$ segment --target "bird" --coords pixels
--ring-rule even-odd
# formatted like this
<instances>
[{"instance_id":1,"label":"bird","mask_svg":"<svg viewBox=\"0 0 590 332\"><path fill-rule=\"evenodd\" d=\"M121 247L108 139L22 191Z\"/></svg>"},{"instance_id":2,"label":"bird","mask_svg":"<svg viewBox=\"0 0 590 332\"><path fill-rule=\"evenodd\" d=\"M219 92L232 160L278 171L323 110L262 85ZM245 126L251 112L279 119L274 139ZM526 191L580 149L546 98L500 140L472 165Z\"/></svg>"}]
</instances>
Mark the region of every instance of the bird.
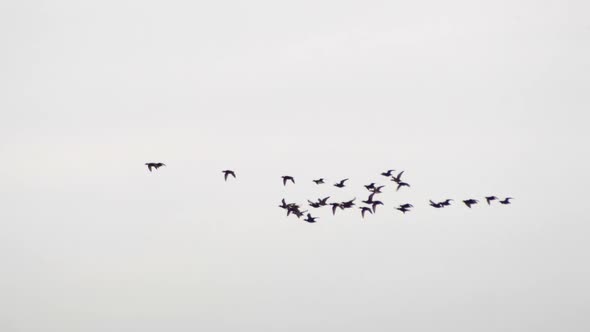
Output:
<instances>
[{"instance_id":1,"label":"bird","mask_svg":"<svg viewBox=\"0 0 590 332\"><path fill-rule=\"evenodd\" d=\"M287 181L291 181L294 185L295 183L295 181L293 177L291 176L282 176L284 186L286 185Z\"/></svg>"},{"instance_id":2,"label":"bird","mask_svg":"<svg viewBox=\"0 0 590 332\"><path fill-rule=\"evenodd\" d=\"M407 207L404 207L403 205L395 209L398 210L405 214L407 212L411 210Z\"/></svg>"},{"instance_id":3,"label":"bird","mask_svg":"<svg viewBox=\"0 0 590 332\"><path fill-rule=\"evenodd\" d=\"M323 178L319 178L321 179L313 180L312 181L318 185L320 184L324 184L325 183Z\"/></svg>"},{"instance_id":4,"label":"bird","mask_svg":"<svg viewBox=\"0 0 590 332\"><path fill-rule=\"evenodd\" d=\"M229 175L230 175L234 177L235 179L236 177L235 172L231 170L223 170L222 173L224 173L224 179L226 182Z\"/></svg>"},{"instance_id":5,"label":"bird","mask_svg":"<svg viewBox=\"0 0 590 332\"><path fill-rule=\"evenodd\" d=\"M371 208L367 207L362 206L364 207L359 207L359 208L361 211L362 218L364 218L366 212L368 212L372 214L374 213L372 211Z\"/></svg>"},{"instance_id":6,"label":"bird","mask_svg":"<svg viewBox=\"0 0 590 332\"><path fill-rule=\"evenodd\" d=\"M384 176L388 177L392 176L392 173L396 170L391 169L389 170L385 171L387 172L382 172L381 175Z\"/></svg>"},{"instance_id":7,"label":"bird","mask_svg":"<svg viewBox=\"0 0 590 332\"><path fill-rule=\"evenodd\" d=\"M167 166L165 164L160 162L156 163L151 162L149 163L145 163L147 166L150 172L152 171L152 168L155 168L156 170L161 167L163 166Z\"/></svg>"},{"instance_id":8,"label":"bird","mask_svg":"<svg viewBox=\"0 0 590 332\"><path fill-rule=\"evenodd\" d=\"M454 200L452 199L447 199L444 201L439 203L442 204L444 206L450 206L451 204L450 202Z\"/></svg>"},{"instance_id":9,"label":"bird","mask_svg":"<svg viewBox=\"0 0 590 332\"><path fill-rule=\"evenodd\" d=\"M341 210L342 209L350 208L355 205L354 202L356 199L355 197L354 199L340 203Z\"/></svg>"},{"instance_id":10,"label":"bird","mask_svg":"<svg viewBox=\"0 0 590 332\"><path fill-rule=\"evenodd\" d=\"M309 205L314 208L319 208L321 205L319 203L313 202L309 200L308 201Z\"/></svg>"},{"instance_id":11,"label":"bird","mask_svg":"<svg viewBox=\"0 0 590 332\"><path fill-rule=\"evenodd\" d=\"M363 201L362 202L362 203L369 204L369 205L373 203L374 201L373 202L373 198L375 194L376 193L371 193L368 198L367 200Z\"/></svg>"},{"instance_id":12,"label":"bird","mask_svg":"<svg viewBox=\"0 0 590 332\"><path fill-rule=\"evenodd\" d=\"M477 204L478 202L478 200L473 199L469 199L467 200L463 200L464 204L468 207L471 208L471 206Z\"/></svg>"},{"instance_id":13,"label":"bird","mask_svg":"<svg viewBox=\"0 0 590 332\"><path fill-rule=\"evenodd\" d=\"M396 191L397 191L402 187L407 186L405 187L410 187L410 185L408 183L401 181L396 183L398 183L398 185Z\"/></svg>"},{"instance_id":14,"label":"bird","mask_svg":"<svg viewBox=\"0 0 590 332\"><path fill-rule=\"evenodd\" d=\"M333 215L335 215L335 211L336 213L337 208L341 207L341 204L339 203L330 203L331 207L332 205L332 209Z\"/></svg>"},{"instance_id":15,"label":"bird","mask_svg":"<svg viewBox=\"0 0 590 332\"><path fill-rule=\"evenodd\" d=\"M505 198L504 200L500 200L499 202L504 205L511 204L510 200L515 198L509 197Z\"/></svg>"},{"instance_id":16,"label":"bird","mask_svg":"<svg viewBox=\"0 0 590 332\"><path fill-rule=\"evenodd\" d=\"M375 183L372 183L368 185L364 185L365 188L370 191L374 190L375 186Z\"/></svg>"},{"instance_id":17,"label":"bird","mask_svg":"<svg viewBox=\"0 0 590 332\"><path fill-rule=\"evenodd\" d=\"M320 206L326 206L327 204L327 200L331 197L329 196L327 197L326 197L322 199L320 199L322 198L318 199L318 204L319 202Z\"/></svg>"},{"instance_id":18,"label":"bird","mask_svg":"<svg viewBox=\"0 0 590 332\"><path fill-rule=\"evenodd\" d=\"M312 217L311 214L308 213L307 216L306 220L305 218L304 220L309 223L315 223L317 218L319 217Z\"/></svg>"},{"instance_id":19,"label":"bird","mask_svg":"<svg viewBox=\"0 0 590 332\"><path fill-rule=\"evenodd\" d=\"M391 180L397 183L400 183L401 181L401 177L404 172L405 171L401 171L397 176L398 177L394 176L393 176Z\"/></svg>"},{"instance_id":20,"label":"bird","mask_svg":"<svg viewBox=\"0 0 590 332\"><path fill-rule=\"evenodd\" d=\"M406 209L413 208L413 205L408 203L406 203L399 206Z\"/></svg>"},{"instance_id":21,"label":"bird","mask_svg":"<svg viewBox=\"0 0 590 332\"><path fill-rule=\"evenodd\" d=\"M345 187L345 184L344 183L349 179L344 179L339 182L333 185L339 188L341 188Z\"/></svg>"},{"instance_id":22,"label":"bird","mask_svg":"<svg viewBox=\"0 0 590 332\"><path fill-rule=\"evenodd\" d=\"M381 189L385 187L384 184L383 186L375 187L371 190L369 190L373 193L382 193Z\"/></svg>"},{"instance_id":23,"label":"bird","mask_svg":"<svg viewBox=\"0 0 590 332\"><path fill-rule=\"evenodd\" d=\"M431 200L430 201L430 206L434 207L435 208L440 208L444 207L443 203L439 202L440 203L436 203Z\"/></svg>"},{"instance_id":24,"label":"bird","mask_svg":"<svg viewBox=\"0 0 590 332\"><path fill-rule=\"evenodd\" d=\"M495 196L486 196L485 198L487 202L488 205L491 205L491 201L493 201L499 199Z\"/></svg>"},{"instance_id":25,"label":"bird","mask_svg":"<svg viewBox=\"0 0 590 332\"><path fill-rule=\"evenodd\" d=\"M371 203L373 212L376 212L376 209L377 205L383 205L383 202L379 201L373 201L372 205Z\"/></svg>"}]
</instances>

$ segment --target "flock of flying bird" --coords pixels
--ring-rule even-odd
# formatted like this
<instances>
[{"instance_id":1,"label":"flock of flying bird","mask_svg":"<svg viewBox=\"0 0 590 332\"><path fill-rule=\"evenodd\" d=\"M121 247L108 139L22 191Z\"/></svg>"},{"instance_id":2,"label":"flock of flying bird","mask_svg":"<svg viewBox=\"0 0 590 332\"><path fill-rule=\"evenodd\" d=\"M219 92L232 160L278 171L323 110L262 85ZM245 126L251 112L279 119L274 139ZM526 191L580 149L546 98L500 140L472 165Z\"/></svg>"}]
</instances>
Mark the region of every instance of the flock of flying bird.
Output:
<instances>
[{"instance_id":1,"label":"flock of flying bird","mask_svg":"<svg viewBox=\"0 0 590 332\"><path fill-rule=\"evenodd\" d=\"M375 195L382 193L382 189L385 185L377 186L374 182L364 186L370 194L366 200L361 201L364 205L358 207L363 219L366 213L375 214L378 205L385 205L381 200L375 199ZM313 208L320 208L326 206L331 206L333 216L338 209L342 210L354 208L355 204L356 198L348 201L338 202L328 202L329 197L320 198L316 201L308 201L309 206ZM295 203L287 203L283 198L279 207L286 210L287 216L294 214L298 219L306 215L305 221L309 223L314 223L318 217L314 217L306 210L301 211L301 206ZM391 169L381 173L382 176L387 177L397 185L396 192L405 187L410 187L410 184L401 179L404 172L403 170L396 175L394 175L395 170ZM512 197L508 197L501 199L493 195L485 197L487 204L491 205L493 201L497 201L503 205L511 204ZM439 202L429 201L431 207L438 209L450 206L453 199L448 199ZM406 203L394 208L404 214L410 211L413 205L409 203ZM286 186L289 182L295 185L295 180L293 176L286 175L281 177L283 185ZM150 172L163 166L167 166L163 163L152 163L145 163ZM235 179L237 174L232 170L222 170L225 182L230 176ZM461 201L469 208L480 202L475 199L468 199ZM350 179L346 178L334 184L335 187L340 188L346 187L346 182ZM325 184L325 178L311 180L317 185Z\"/></svg>"}]
</instances>

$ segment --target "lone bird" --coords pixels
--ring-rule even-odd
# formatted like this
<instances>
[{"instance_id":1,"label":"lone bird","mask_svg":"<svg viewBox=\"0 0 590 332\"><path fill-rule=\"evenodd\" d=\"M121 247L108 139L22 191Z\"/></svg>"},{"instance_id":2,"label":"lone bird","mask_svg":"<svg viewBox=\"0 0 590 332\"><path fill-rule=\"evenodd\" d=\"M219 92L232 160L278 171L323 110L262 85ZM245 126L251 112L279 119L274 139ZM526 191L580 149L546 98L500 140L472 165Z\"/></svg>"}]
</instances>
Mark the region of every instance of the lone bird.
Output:
<instances>
[{"instance_id":1,"label":"lone bird","mask_svg":"<svg viewBox=\"0 0 590 332\"><path fill-rule=\"evenodd\" d=\"M371 191L375 189L375 183L372 183L368 185L364 185L364 186L367 190Z\"/></svg>"},{"instance_id":2,"label":"lone bird","mask_svg":"<svg viewBox=\"0 0 590 332\"><path fill-rule=\"evenodd\" d=\"M373 210L372 212L371 208L367 207L359 207L359 208L361 211L362 218L364 218L366 212L368 212L372 214L373 214Z\"/></svg>"},{"instance_id":3,"label":"lone bird","mask_svg":"<svg viewBox=\"0 0 590 332\"><path fill-rule=\"evenodd\" d=\"M324 184L325 183L323 178L319 178L321 179L313 180L312 181L318 185L320 184Z\"/></svg>"},{"instance_id":4,"label":"lone bird","mask_svg":"<svg viewBox=\"0 0 590 332\"><path fill-rule=\"evenodd\" d=\"M488 205L491 205L491 202L498 199L496 196L486 196L485 198Z\"/></svg>"},{"instance_id":5,"label":"lone bird","mask_svg":"<svg viewBox=\"0 0 590 332\"><path fill-rule=\"evenodd\" d=\"M505 198L504 200L500 200L499 202L504 205L511 204L510 200L515 198L509 197Z\"/></svg>"},{"instance_id":6,"label":"lone bird","mask_svg":"<svg viewBox=\"0 0 590 332\"><path fill-rule=\"evenodd\" d=\"M469 199L467 200L463 200L464 204L468 207L471 208L471 206L477 204L478 202L478 200L473 199Z\"/></svg>"},{"instance_id":7,"label":"lone bird","mask_svg":"<svg viewBox=\"0 0 590 332\"><path fill-rule=\"evenodd\" d=\"M392 175L395 170L391 169L392 170L387 170L386 172L382 172L381 175L387 177L393 176Z\"/></svg>"},{"instance_id":8,"label":"lone bird","mask_svg":"<svg viewBox=\"0 0 590 332\"><path fill-rule=\"evenodd\" d=\"M222 173L224 173L224 180L227 181L228 176L232 175L235 179L236 177L235 172L231 170L223 170Z\"/></svg>"},{"instance_id":9,"label":"lone bird","mask_svg":"<svg viewBox=\"0 0 590 332\"><path fill-rule=\"evenodd\" d=\"M341 188L345 187L345 184L344 184L348 179L349 178L345 179L344 179L339 182L333 185L339 188Z\"/></svg>"},{"instance_id":10,"label":"lone bird","mask_svg":"<svg viewBox=\"0 0 590 332\"><path fill-rule=\"evenodd\" d=\"M294 185L295 183L294 178L291 176L282 176L282 178L284 186L286 185L287 181L291 181Z\"/></svg>"},{"instance_id":11,"label":"lone bird","mask_svg":"<svg viewBox=\"0 0 590 332\"><path fill-rule=\"evenodd\" d=\"M163 163L155 163L151 162L149 163L145 163L147 166L150 172L152 171L152 168L155 168L156 170L161 167L163 166L167 166Z\"/></svg>"},{"instance_id":12,"label":"lone bird","mask_svg":"<svg viewBox=\"0 0 590 332\"><path fill-rule=\"evenodd\" d=\"M312 217L311 214L308 213L307 216L306 220L305 218L304 220L309 223L315 223L317 218L319 217Z\"/></svg>"}]
</instances>

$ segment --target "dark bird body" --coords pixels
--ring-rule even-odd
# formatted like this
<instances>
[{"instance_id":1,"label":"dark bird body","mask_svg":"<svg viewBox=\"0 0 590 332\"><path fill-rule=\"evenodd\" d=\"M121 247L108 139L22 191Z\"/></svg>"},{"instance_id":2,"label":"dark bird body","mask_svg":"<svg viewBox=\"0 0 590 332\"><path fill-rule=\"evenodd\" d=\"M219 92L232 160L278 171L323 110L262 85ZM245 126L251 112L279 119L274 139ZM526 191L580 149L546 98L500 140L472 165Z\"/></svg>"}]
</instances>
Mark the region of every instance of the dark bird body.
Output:
<instances>
[{"instance_id":1,"label":"dark bird body","mask_svg":"<svg viewBox=\"0 0 590 332\"><path fill-rule=\"evenodd\" d=\"M359 207L359 208L361 211L362 218L364 218L366 212L368 212L372 214L373 213L371 209L372 208L366 207Z\"/></svg>"},{"instance_id":2,"label":"dark bird body","mask_svg":"<svg viewBox=\"0 0 590 332\"><path fill-rule=\"evenodd\" d=\"M282 176L282 178L284 186L286 185L287 181L291 181L294 185L295 183L294 178L291 176Z\"/></svg>"},{"instance_id":3,"label":"dark bird body","mask_svg":"<svg viewBox=\"0 0 590 332\"><path fill-rule=\"evenodd\" d=\"M150 172L152 171L152 168L155 168L156 170L161 167L163 166L167 166L163 163L155 163L151 162L149 163L145 163L147 166Z\"/></svg>"},{"instance_id":4,"label":"dark bird body","mask_svg":"<svg viewBox=\"0 0 590 332\"><path fill-rule=\"evenodd\" d=\"M485 198L488 205L491 205L491 202L498 199L496 196L486 196Z\"/></svg>"},{"instance_id":5,"label":"dark bird body","mask_svg":"<svg viewBox=\"0 0 590 332\"><path fill-rule=\"evenodd\" d=\"M344 179L339 182L333 185L339 188L341 188L345 187L345 184L344 183L349 179Z\"/></svg>"},{"instance_id":6,"label":"dark bird body","mask_svg":"<svg viewBox=\"0 0 590 332\"><path fill-rule=\"evenodd\" d=\"M469 199L467 200L463 200L464 204L468 207L471 208L471 206L477 204L478 202L477 200L473 199Z\"/></svg>"},{"instance_id":7,"label":"dark bird body","mask_svg":"<svg viewBox=\"0 0 590 332\"><path fill-rule=\"evenodd\" d=\"M392 175L395 170L391 169L392 170L387 170L386 172L382 172L381 175L387 177L393 176Z\"/></svg>"},{"instance_id":8,"label":"dark bird body","mask_svg":"<svg viewBox=\"0 0 590 332\"><path fill-rule=\"evenodd\" d=\"M223 170L222 173L224 173L224 180L227 181L229 175L233 176L235 179L236 177L235 172L231 170Z\"/></svg>"},{"instance_id":9,"label":"dark bird body","mask_svg":"<svg viewBox=\"0 0 590 332\"><path fill-rule=\"evenodd\" d=\"M319 217L312 217L311 214L308 213L307 216L306 220L305 218L304 220L309 223L315 223L317 218Z\"/></svg>"},{"instance_id":10,"label":"dark bird body","mask_svg":"<svg viewBox=\"0 0 590 332\"><path fill-rule=\"evenodd\" d=\"M319 178L321 179L313 180L312 181L318 185L320 184L324 184L325 183L323 178Z\"/></svg>"},{"instance_id":11,"label":"dark bird body","mask_svg":"<svg viewBox=\"0 0 590 332\"><path fill-rule=\"evenodd\" d=\"M511 204L510 200L515 198L509 197L505 198L504 200L500 200L499 202L504 205Z\"/></svg>"}]
</instances>

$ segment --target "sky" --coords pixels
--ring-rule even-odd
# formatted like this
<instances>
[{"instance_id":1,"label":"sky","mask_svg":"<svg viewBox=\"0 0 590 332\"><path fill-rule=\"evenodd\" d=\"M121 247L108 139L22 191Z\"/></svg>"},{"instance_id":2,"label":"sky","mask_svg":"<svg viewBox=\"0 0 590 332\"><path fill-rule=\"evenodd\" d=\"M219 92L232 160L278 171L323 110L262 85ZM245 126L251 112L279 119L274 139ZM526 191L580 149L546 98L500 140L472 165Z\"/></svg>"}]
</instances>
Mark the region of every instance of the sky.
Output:
<instances>
[{"instance_id":1,"label":"sky","mask_svg":"<svg viewBox=\"0 0 590 332\"><path fill-rule=\"evenodd\" d=\"M586 1L431 1L128 1L56 1L7 1L0 3L0 150L2 158L0 180L0 331L6 332L53 331L359 331L589 331L590 322L588 190L590 101L590 3ZM365 183L387 184L376 214L361 220L359 211L313 210L319 221L313 225L289 216L278 208L281 198L300 203L329 195L335 200L366 199ZM491 194L516 197L512 205L430 208L427 200L481 198ZM411 187L396 192L380 173L390 168L402 170ZM224 183L221 169L235 169L238 178ZM162 162L168 165L151 174L143 163ZM404 216L393 207L408 202L416 207ZM283 187L280 176L293 175L297 184ZM347 188L334 188L332 183L350 177ZM310 181L323 176L328 183L318 187Z\"/></svg>"}]
</instances>

